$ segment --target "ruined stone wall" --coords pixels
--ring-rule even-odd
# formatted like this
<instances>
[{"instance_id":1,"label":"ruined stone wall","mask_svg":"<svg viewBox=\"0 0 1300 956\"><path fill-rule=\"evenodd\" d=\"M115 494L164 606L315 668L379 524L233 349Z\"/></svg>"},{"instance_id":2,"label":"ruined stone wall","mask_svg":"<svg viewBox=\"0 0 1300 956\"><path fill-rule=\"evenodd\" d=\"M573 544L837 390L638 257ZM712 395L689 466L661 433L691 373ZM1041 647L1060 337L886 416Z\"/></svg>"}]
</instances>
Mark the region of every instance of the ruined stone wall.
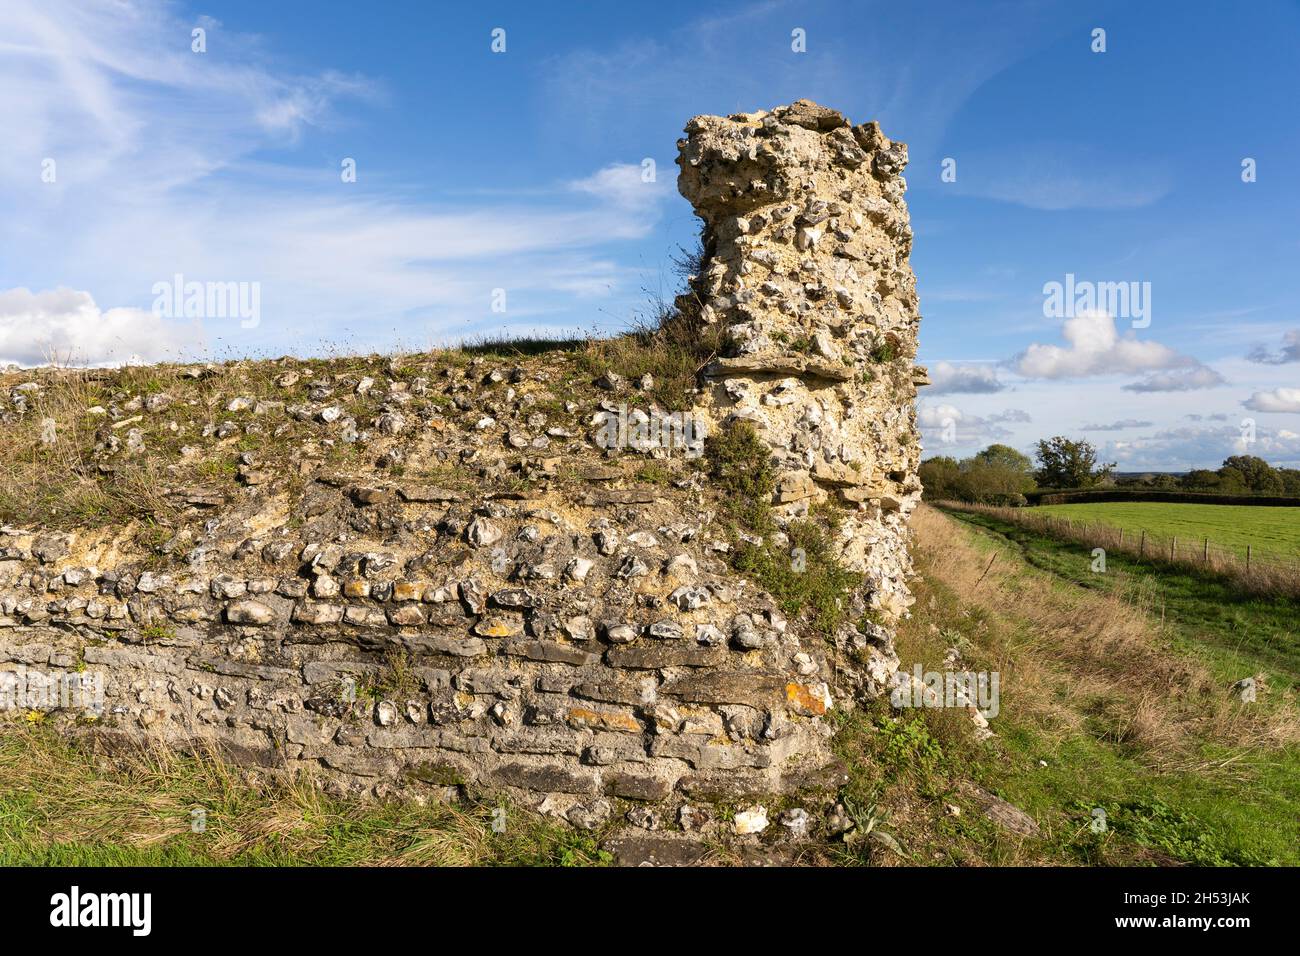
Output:
<instances>
[{"instance_id":1,"label":"ruined stone wall","mask_svg":"<svg viewBox=\"0 0 1300 956\"><path fill-rule=\"evenodd\" d=\"M706 262L683 306L729 328L733 348L705 369L694 412L715 427L734 417L754 422L780 469L776 513L787 520L826 500L843 508L841 558L864 576L852 615L874 622L827 637L782 613L772 596L728 566L728 542L703 471L683 466L657 485L644 481L641 462L666 450L606 448L603 420L637 395L611 374L579 402L573 365L522 362L514 369L424 357L419 367L326 375L280 361L270 400L241 393L247 369L222 377L195 368L196 397L124 394L96 412L133 430L137 448L180 434L180 459L238 460L238 478L228 486L161 488L177 505L170 539L143 554L136 527L65 530L0 527L0 688L20 715L46 682L102 678L102 705L70 703L53 718L100 745L151 740L180 748L213 743L242 762L316 774L333 791L382 795L416 790L449 797L459 787L503 788L528 805L590 827L628 801L678 804L683 827L703 825L706 801L834 784L827 711L882 687L894 665L891 625L908 605L905 515L918 497L913 358L918 320L901 173L907 154L871 124L854 128L834 112L802 102L769 113L692 119L682 144L680 187L705 221ZM97 451L104 469L127 453L109 423ZM20 385L23 409L39 406L42 384ZM286 454L238 451L255 439Z\"/></svg>"},{"instance_id":2,"label":"ruined stone wall","mask_svg":"<svg viewBox=\"0 0 1300 956\"><path fill-rule=\"evenodd\" d=\"M891 627L910 605L907 515L919 499L919 436L915 423L916 386L927 382L925 370L915 364L919 315L914 275L908 262L912 236L904 198L907 146L887 140L875 122L854 127L839 113L805 100L767 112L693 118L679 144L679 188L705 223L703 269L679 307L698 310L701 320L726 324L730 349L707 370L712 383L703 406L716 422L738 419L751 422L771 448L780 473L777 501L786 518L807 514L809 506L829 500L850 510L841 524L840 555L845 564L866 575L862 598L876 623L866 647L869 686L877 691L895 667ZM847 624L837 640L844 648L861 648L863 636Z\"/></svg>"}]
</instances>

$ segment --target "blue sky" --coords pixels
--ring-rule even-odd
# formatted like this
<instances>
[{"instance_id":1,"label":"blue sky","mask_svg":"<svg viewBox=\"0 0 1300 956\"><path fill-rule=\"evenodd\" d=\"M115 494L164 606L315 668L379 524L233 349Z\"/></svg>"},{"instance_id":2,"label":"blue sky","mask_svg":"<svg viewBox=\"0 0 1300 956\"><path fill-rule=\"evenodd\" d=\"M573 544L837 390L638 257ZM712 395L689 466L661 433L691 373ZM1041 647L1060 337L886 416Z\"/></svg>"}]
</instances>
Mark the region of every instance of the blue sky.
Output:
<instances>
[{"instance_id":1,"label":"blue sky","mask_svg":"<svg viewBox=\"0 0 1300 956\"><path fill-rule=\"evenodd\" d=\"M647 291L672 293L671 255L694 240L698 223L675 189L675 142L690 115L761 109L809 96L910 144L908 177L922 315L921 356L936 378L920 404L927 453L967 454L996 439L1023 448L1047 434L1089 437L1125 469L1209 466L1241 451L1300 466L1300 182L1297 178L1300 9L1295 3L767 3L586 5L401 3L223 2L5 0L0 22L0 359L30 364L52 355L93 362L428 347L476 334L622 330L646 307ZM155 315L156 285L183 280L257 284L257 322L232 317L170 318ZM1150 283L1149 325L1096 309L1065 317L1044 315L1045 283L1077 281ZM491 52L492 29L505 29L505 53ZM806 32L806 53L791 50L792 30ZM343 182L343 160L356 160L356 182ZM1245 158L1255 160L1256 182L1241 181ZM192 51L194 28L205 30L206 52ZM641 181L644 160L656 163L655 182ZM944 160L955 160L956 181L941 179ZM495 289L505 289L505 312L492 311ZM1093 52L1095 28L1105 29L1105 52Z\"/></svg>"}]
</instances>

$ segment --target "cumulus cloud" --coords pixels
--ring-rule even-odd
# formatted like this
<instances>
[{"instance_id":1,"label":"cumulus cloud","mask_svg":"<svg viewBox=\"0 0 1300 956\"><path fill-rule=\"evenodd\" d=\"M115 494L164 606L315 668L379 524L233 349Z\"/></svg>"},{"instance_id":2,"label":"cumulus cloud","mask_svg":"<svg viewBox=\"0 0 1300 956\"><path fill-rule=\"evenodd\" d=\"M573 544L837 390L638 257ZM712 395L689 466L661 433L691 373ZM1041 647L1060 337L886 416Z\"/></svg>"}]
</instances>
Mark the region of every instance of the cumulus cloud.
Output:
<instances>
[{"instance_id":1,"label":"cumulus cloud","mask_svg":"<svg viewBox=\"0 0 1300 956\"><path fill-rule=\"evenodd\" d=\"M1145 428L1150 427L1154 424L1149 421L1144 421L1132 419L1125 419L1107 424L1089 424L1082 426L1081 430L1086 431L1117 431L1135 428Z\"/></svg>"},{"instance_id":2,"label":"cumulus cloud","mask_svg":"<svg viewBox=\"0 0 1300 956\"><path fill-rule=\"evenodd\" d=\"M1230 455L1250 454L1264 458L1276 466L1293 467L1300 461L1300 435L1288 430L1271 431L1262 427L1257 429L1254 441L1247 441L1246 432L1237 424L1215 426L1185 426L1159 431L1153 435L1108 443L1103 452L1105 458L1117 461L1120 471L1155 470L1180 470L1196 468L1216 468Z\"/></svg>"},{"instance_id":3,"label":"cumulus cloud","mask_svg":"<svg viewBox=\"0 0 1300 956\"><path fill-rule=\"evenodd\" d=\"M1012 433L1000 425L1005 421L1023 421L1019 416L1026 414L1015 410L986 417L965 413L954 405L942 403L935 405L924 404L918 410L917 423L928 446L932 444L954 448L991 442L1009 438Z\"/></svg>"},{"instance_id":4,"label":"cumulus cloud","mask_svg":"<svg viewBox=\"0 0 1300 956\"><path fill-rule=\"evenodd\" d=\"M1256 345L1247 356L1248 360L1261 364L1278 365L1296 362L1300 362L1300 328L1284 333L1281 348L1277 351L1272 351L1264 345Z\"/></svg>"},{"instance_id":5,"label":"cumulus cloud","mask_svg":"<svg viewBox=\"0 0 1300 956\"><path fill-rule=\"evenodd\" d=\"M1269 391L1257 392L1242 404L1247 408L1258 412L1300 413L1300 388L1279 387Z\"/></svg>"},{"instance_id":6,"label":"cumulus cloud","mask_svg":"<svg viewBox=\"0 0 1300 956\"><path fill-rule=\"evenodd\" d=\"M29 366L51 363L95 365L179 359L199 342L199 328L163 320L146 310L131 308L101 309L89 293L64 288L34 293L24 287L0 292L0 362Z\"/></svg>"},{"instance_id":7,"label":"cumulus cloud","mask_svg":"<svg viewBox=\"0 0 1300 956\"><path fill-rule=\"evenodd\" d=\"M1155 341L1140 341L1130 333L1122 337L1118 334L1113 316L1101 311L1087 311L1065 320L1062 331L1067 346L1034 343L1011 361L1017 373L1030 378L1057 379L1119 373L1131 373L1198 365L1197 361Z\"/></svg>"},{"instance_id":8,"label":"cumulus cloud","mask_svg":"<svg viewBox=\"0 0 1300 956\"><path fill-rule=\"evenodd\" d=\"M997 379L996 370L992 365L957 365L941 360L930 369L931 384L928 388L929 394L977 393L982 394L1000 392L1006 386Z\"/></svg>"},{"instance_id":9,"label":"cumulus cloud","mask_svg":"<svg viewBox=\"0 0 1300 956\"><path fill-rule=\"evenodd\" d=\"M1140 381L1124 385L1125 390L1137 392L1166 392L1187 391L1211 388L1225 383L1224 378L1215 370L1207 366L1198 365L1188 369L1154 373Z\"/></svg>"}]
</instances>

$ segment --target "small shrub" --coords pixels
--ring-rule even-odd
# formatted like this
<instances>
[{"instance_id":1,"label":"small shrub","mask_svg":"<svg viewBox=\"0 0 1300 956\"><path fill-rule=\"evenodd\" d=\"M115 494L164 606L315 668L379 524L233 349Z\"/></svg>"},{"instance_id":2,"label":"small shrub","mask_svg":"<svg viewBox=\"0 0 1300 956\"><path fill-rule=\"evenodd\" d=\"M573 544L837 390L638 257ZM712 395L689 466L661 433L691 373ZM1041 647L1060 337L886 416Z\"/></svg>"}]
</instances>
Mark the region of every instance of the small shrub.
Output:
<instances>
[{"instance_id":1,"label":"small shrub","mask_svg":"<svg viewBox=\"0 0 1300 956\"><path fill-rule=\"evenodd\" d=\"M776 598L782 611L791 618L805 613L817 631L829 636L845 619L851 594L860 582L860 576L840 565L835 558L825 531L815 520L794 521L786 530L789 540L789 553L764 545L742 544L735 552L732 563L736 570L752 576Z\"/></svg>"},{"instance_id":2,"label":"small shrub","mask_svg":"<svg viewBox=\"0 0 1300 956\"><path fill-rule=\"evenodd\" d=\"M750 530L759 531L767 527L771 498L775 490L775 477L770 460L770 451L748 422L733 421L706 439L704 459L709 476L721 494L722 506L727 513Z\"/></svg>"}]
</instances>

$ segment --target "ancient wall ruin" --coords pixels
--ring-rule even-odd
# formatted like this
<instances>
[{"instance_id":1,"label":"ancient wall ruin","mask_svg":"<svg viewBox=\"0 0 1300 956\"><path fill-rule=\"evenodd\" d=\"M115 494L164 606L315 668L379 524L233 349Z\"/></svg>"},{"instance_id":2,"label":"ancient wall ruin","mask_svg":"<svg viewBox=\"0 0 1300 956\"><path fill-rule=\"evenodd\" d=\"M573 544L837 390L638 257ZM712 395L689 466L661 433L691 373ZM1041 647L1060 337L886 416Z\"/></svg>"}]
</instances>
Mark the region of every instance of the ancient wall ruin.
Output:
<instances>
[{"instance_id":1,"label":"ancient wall ruin","mask_svg":"<svg viewBox=\"0 0 1300 956\"><path fill-rule=\"evenodd\" d=\"M916 386L927 382L925 369L915 365L919 314L914 276L908 262L912 236L904 198L907 146L889 141L874 122L854 127L838 112L804 100L766 112L692 119L680 144L680 188L704 222L705 267L679 306L698 309L705 321L726 323L732 348L706 371L712 383L702 408L716 422L738 419L751 422L772 449L780 474L776 499L787 518L806 513L811 505L829 498L851 509L840 527L842 560L866 576L861 596L879 624L867 635L846 624L836 643L866 652L868 689L877 692L895 668L891 627L910 605L906 516L919 500L919 438L915 423Z\"/></svg>"},{"instance_id":2,"label":"ancient wall ruin","mask_svg":"<svg viewBox=\"0 0 1300 956\"><path fill-rule=\"evenodd\" d=\"M847 623L829 640L782 613L769 593L732 569L705 478L697 469L653 486L628 462L664 450L604 448L598 423L615 406L575 401L561 387L573 370L547 365L442 362L436 356L380 376L315 376L288 359L273 366L275 398L253 399L215 380L192 402L211 419L178 454L208 443L239 461L234 488L169 486L179 517L169 539L145 555L125 528L0 528L0 691L22 711L54 685L102 695L102 703L65 698L55 718L100 745L153 740L182 748L212 742L243 763L316 773L331 790L382 795L421 789L445 797L466 786L503 789L525 803L585 827L605 820L625 801L683 805L682 826L703 825L696 804L815 785L831 762L829 710L881 689L895 666L891 627L909 604L906 515L919 496L914 408L917 311L902 174L907 152L870 124L855 127L834 111L803 101L765 113L692 119L680 144L680 188L704 221L705 263L682 304L703 322L725 324L731 348L703 369L699 390L684 399L711 428L748 420L770 449L780 477L774 504L782 522L827 501L843 508L839 554L864 580ZM100 414L189 434L174 397L125 396ZM273 434L289 452L277 463L237 442ZM131 454L107 425L99 454ZM600 381L608 400L626 383ZM333 454L344 443L364 450L352 457ZM155 441L136 427L138 448Z\"/></svg>"}]
</instances>

